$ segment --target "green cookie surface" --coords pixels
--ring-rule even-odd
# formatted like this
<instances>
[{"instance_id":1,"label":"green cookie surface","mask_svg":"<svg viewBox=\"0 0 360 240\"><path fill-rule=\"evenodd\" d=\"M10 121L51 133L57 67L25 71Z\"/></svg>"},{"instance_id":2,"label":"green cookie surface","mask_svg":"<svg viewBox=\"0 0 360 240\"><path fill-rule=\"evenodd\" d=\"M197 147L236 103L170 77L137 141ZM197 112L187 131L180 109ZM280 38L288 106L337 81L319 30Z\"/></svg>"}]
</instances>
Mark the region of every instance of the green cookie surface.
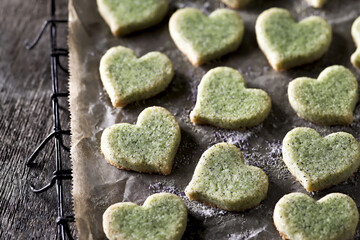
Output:
<instances>
[{"instance_id":1,"label":"green cookie surface","mask_svg":"<svg viewBox=\"0 0 360 240\"><path fill-rule=\"evenodd\" d=\"M104 130L101 139L101 149L107 161L111 164L121 169L126 169L140 172L155 173L166 175L170 174L174 158L181 138L179 125L173 115L165 109L161 107L149 107L140 113L136 126L125 123L116 124Z\"/></svg>"},{"instance_id":2,"label":"green cookie surface","mask_svg":"<svg viewBox=\"0 0 360 240\"><path fill-rule=\"evenodd\" d=\"M219 9L211 13L208 17L206 16L198 10L193 8L185 8L177 11L171 16L169 23L169 30L172 38L180 51L184 53L192 64L196 66L204 63L208 61L222 56L238 48L242 40L244 32L244 27L242 19L235 11L227 9Z\"/></svg>"},{"instance_id":3,"label":"green cookie surface","mask_svg":"<svg viewBox=\"0 0 360 240\"><path fill-rule=\"evenodd\" d=\"M262 122L266 118L270 111L271 107L271 99L265 91L258 89L247 89L243 78L239 72L234 69L227 67L218 67L211 70L204 75L198 87L198 92L196 104L193 110L190 114L191 121L197 124L210 124L218 127L232 129L238 129L255 126Z\"/></svg>"},{"instance_id":4,"label":"green cookie surface","mask_svg":"<svg viewBox=\"0 0 360 240\"><path fill-rule=\"evenodd\" d=\"M308 3L309 4L313 7L316 8L320 8L328 1L326 0L306 0Z\"/></svg>"},{"instance_id":5,"label":"green cookie surface","mask_svg":"<svg viewBox=\"0 0 360 240\"><path fill-rule=\"evenodd\" d=\"M356 52L352 54L351 59L352 64L359 69L360 69L360 17L358 17L354 22L351 30L352 36L357 47L357 48Z\"/></svg>"},{"instance_id":6,"label":"green cookie surface","mask_svg":"<svg viewBox=\"0 0 360 240\"><path fill-rule=\"evenodd\" d=\"M175 195L167 193L160 193L149 196L142 206L139 206L133 203L128 202L122 203L117 203L110 206L105 212L103 216L103 229L108 239L113 240L151 240L155 239L160 240L180 240L186 228L187 220L187 209L182 199Z\"/></svg>"},{"instance_id":7,"label":"green cookie surface","mask_svg":"<svg viewBox=\"0 0 360 240\"><path fill-rule=\"evenodd\" d=\"M275 206L273 218L276 227L284 239L297 240L348 240L353 239L358 221L359 215L357 207L355 203L351 198L344 194L338 193L329 194L317 201L302 193L291 193L281 198Z\"/></svg>"},{"instance_id":8,"label":"green cookie surface","mask_svg":"<svg viewBox=\"0 0 360 240\"><path fill-rule=\"evenodd\" d=\"M304 77L293 80L288 87L288 93L289 101L293 109L297 112L300 117L318 124L325 125L350 124L353 119L353 113L358 97L358 84L356 79L352 72L344 67L340 66L331 66L322 71L317 80Z\"/></svg>"},{"instance_id":9,"label":"green cookie surface","mask_svg":"<svg viewBox=\"0 0 360 240\"><path fill-rule=\"evenodd\" d=\"M132 50L121 46L110 48L101 59L99 68L101 79L114 107L122 107L130 103L148 98L153 96L164 90L168 86L172 79L174 74L172 64L167 56L159 52L151 52L138 59Z\"/></svg>"},{"instance_id":10,"label":"green cookie surface","mask_svg":"<svg viewBox=\"0 0 360 240\"><path fill-rule=\"evenodd\" d=\"M133 32L147 28L156 24L160 22L165 16L167 12L168 8L168 0L97 0L98 9L100 13L109 26L114 36L119 36L119 37Z\"/></svg>"},{"instance_id":11,"label":"green cookie surface","mask_svg":"<svg viewBox=\"0 0 360 240\"><path fill-rule=\"evenodd\" d=\"M315 16L309 17L299 22L300 23L296 23L288 10L279 8L271 8L260 14L256 22L256 35L259 46L266 56L271 66L277 71L284 70L297 66L313 62L323 56L328 49L332 39L332 31L330 26L323 18Z\"/></svg>"},{"instance_id":12,"label":"green cookie surface","mask_svg":"<svg viewBox=\"0 0 360 240\"><path fill-rule=\"evenodd\" d=\"M195 200L230 211L242 211L257 206L266 196L268 188L268 179L266 174L259 168L253 166L245 165L243 155L234 145L225 143L220 143L213 146L204 152L196 168L191 181L185 190L185 193L190 200Z\"/></svg>"},{"instance_id":13,"label":"green cookie surface","mask_svg":"<svg viewBox=\"0 0 360 240\"><path fill-rule=\"evenodd\" d=\"M287 133L283 141L283 145L282 149L283 159L290 172L294 175L307 191L316 191L324 189L345 181L348 178L359 168L360 162L360 145L351 134L343 132L339 132L331 134L323 138L314 129L302 127L296 128Z\"/></svg>"},{"instance_id":14,"label":"green cookie surface","mask_svg":"<svg viewBox=\"0 0 360 240\"><path fill-rule=\"evenodd\" d=\"M228 7L236 9L239 8L246 6L248 3L252 1L253 0L222 0L222 2L224 2Z\"/></svg>"}]
</instances>

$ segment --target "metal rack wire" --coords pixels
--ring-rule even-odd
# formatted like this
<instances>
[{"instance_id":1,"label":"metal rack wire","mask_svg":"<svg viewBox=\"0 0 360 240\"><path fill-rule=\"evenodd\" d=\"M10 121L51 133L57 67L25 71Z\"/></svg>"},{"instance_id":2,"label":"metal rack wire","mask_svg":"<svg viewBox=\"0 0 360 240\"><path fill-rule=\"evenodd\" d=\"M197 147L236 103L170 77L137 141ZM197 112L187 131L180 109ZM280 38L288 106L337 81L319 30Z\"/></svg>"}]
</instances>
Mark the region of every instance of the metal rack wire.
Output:
<instances>
[{"instance_id":1,"label":"metal rack wire","mask_svg":"<svg viewBox=\"0 0 360 240\"><path fill-rule=\"evenodd\" d=\"M43 35L46 29L49 28L50 32L50 51L51 49L50 57L51 69L52 91L51 99L53 114L53 130L36 148L26 161L26 166L31 167L32 163L41 151L50 140L53 140L55 152L55 160L56 168L48 184L38 189L30 185L31 190L35 193L42 193L55 186L57 197L57 216L56 220L57 228L57 237L63 240L68 239L73 239L69 227L69 223L74 221L74 216L64 216L64 203L63 180L68 180L72 178L71 171L70 169L63 169L61 149L65 149L68 153L70 149L63 144L63 135L70 135L70 130L63 130L61 127L59 115L59 98L66 98L70 94L67 92L59 92L59 82L58 71L59 69L68 75L68 70L60 64L60 57L68 57L68 50L65 48L59 48L57 45L57 24L67 24L67 20L56 19L56 5L55 0L50 0L50 18L44 22L39 32L34 41L30 43L25 40L25 45L26 49L30 50L35 47Z\"/></svg>"}]
</instances>

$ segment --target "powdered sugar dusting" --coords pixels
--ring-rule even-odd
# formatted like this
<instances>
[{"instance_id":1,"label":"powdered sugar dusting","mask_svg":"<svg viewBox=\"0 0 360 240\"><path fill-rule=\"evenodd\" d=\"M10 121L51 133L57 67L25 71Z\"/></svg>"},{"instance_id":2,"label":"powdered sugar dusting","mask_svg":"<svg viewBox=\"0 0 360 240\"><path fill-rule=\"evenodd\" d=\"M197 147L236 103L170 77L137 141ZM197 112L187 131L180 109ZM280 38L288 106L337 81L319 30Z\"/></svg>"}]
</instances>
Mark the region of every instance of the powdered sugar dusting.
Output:
<instances>
[{"instance_id":1,"label":"powdered sugar dusting","mask_svg":"<svg viewBox=\"0 0 360 240\"><path fill-rule=\"evenodd\" d=\"M243 155L246 163L260 168L265 171L265 172L270 178L283 179L287 179L289 175L289 171L288 171L286 166L282 160L282 143L278 140L273 140L271 141L266 141L267 146L265 148L263 144L258 144L254 146L243 151Z\"/></svg>"},{"instance_id":2,"label":"powdered sugar dusting","mask_svg":"<svg viewBox=\"0 0 360 240\"><path fill-rule=\"evenodd\" d=\"M186 205L190 214L207 218L212 217L224 215L228 212L227 211L220 209L204 205L203 204L196 201L190 201L186 196L184 192L179 190L176 186L166 184L159 182L155 183L148 186L148 189L155 193L165 192L174 194L182 198Z\"/></svg>"},{"instance_id":3,"label":"powdered sugar dusting","mask_svg":"<svg viewBox=\"0 0 360 240\"><path fill-rule=\"evenodd\" d=\"M254 144L250 145L249 141L258 138L258 134L263 128L263 124L262 124L244 131L222 130L214 131L214 137L212 143L213 144L220 142L225 142L233 144L239 148L242 152L246 163L263 169L270 178L287 179L289 175L289 173L285 165L282 160L282 145L281 141L275 139L273 140L266 140L264 145L263 141L262 143Z\"/></svg>"},{"instance_id":4,"label":"powdered sugar dusting","mask_svg":"<svg viewBox=\"0 0 360 240\"><path fill-rule=\"evenodd\" d=\"M263 127L263 124L260 124L260 125L244 131L224 130L220 130L215 132L214 134L214 138L213 143L224 142L226 142L235 145L241 149L239 150L247 150L249 146L249 144L248 140L252 137L258 137L257 132L258 134Z\"/></svg>"},{"instance_id":5,"label":"powdered sugar dusting","mask_svg":"<svg viewBox=\"0 0 360 240\"><path fill-rule=\"evenodd\" d=\"M278 140L271 141L265 141L267 142L268 156L269 161L268 161L271 165L275 165L281 157L282 155L282 144L279 140Z\"/></svg>"},{"instance_id":6,"label":"powdered sugar dusting","mask_svg":"<svg viewBox=\"0 0 360 240\"><path fill-rule=\"evenodd\" d=\"M265 231L265 230L267 226L264 226L264 227L257 229L251 230L247 230L241 233L239 233L229 234L228 237L229 240L245 240L256 239L261 232Z\"/></svg>"}]
</instances>

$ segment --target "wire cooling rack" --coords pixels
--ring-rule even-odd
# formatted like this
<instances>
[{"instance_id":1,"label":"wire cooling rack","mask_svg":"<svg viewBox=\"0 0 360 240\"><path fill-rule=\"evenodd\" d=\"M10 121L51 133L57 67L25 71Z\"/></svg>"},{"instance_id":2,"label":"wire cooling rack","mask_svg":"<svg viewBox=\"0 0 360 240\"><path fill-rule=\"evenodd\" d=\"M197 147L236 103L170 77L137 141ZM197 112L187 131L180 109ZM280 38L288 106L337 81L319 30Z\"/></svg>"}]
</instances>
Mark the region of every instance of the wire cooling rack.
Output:
<instances>
[{"instance_id":1,"label":"wire cooling rack","mask_svg":"<svg viewBox=\"0 0 360 240\"><path fill-rule=\"evenodd\" d=\"M59 98L68 98L69 92L59 92L59 81L58 70L62 71L67 75L69 74L68 70L61 64L60 59L62 57L68 58L68 50L65 48L59 48L57 45L57 24L67 24L68 20L66 19L56 19L56 0L50 0L50 18L44 22L38 34L31 43L25 41L25 47L29 50L33 49L37 44L43 35L46 29L49 29L50 35L50 63L51 69L52 91L51 95L53 122L53 129L49 135L39 144L26 161L26 166L31 167L32 163L47 144L53 140L54 148L55 152L54 157L56 167L49 182L44 186L40 188L36 188L30 185L31 190L35 193L41 193L46 191L55 186L57 197L57 216L56 220L57 228L57 238L64 240L67 239L74 239L71 234L69 226L69 223L74 221L74 216L65 216L64 211L64 197L63 180L71 180L72 177L70 169L63 169L63 162L62 149L68 152L70 151L69 147L65 146L63 140L63 136L70 135L70 130L63 130L61 127L59 113Z\"/></svg>"}]
</instances>

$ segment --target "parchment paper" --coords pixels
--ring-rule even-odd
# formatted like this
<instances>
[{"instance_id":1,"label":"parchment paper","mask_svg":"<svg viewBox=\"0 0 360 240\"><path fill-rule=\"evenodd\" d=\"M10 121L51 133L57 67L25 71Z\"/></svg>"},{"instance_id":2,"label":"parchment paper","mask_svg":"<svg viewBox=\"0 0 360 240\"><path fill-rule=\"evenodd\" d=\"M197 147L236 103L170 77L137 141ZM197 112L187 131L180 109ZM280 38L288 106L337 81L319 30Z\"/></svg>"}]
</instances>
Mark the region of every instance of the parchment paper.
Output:
<instances>
[{"instance_id":1,"label":"parchment paper","mask_svg":"<svg viewBox=\"0 0 360 240\"><path fill-rule=\"evenodd\" d=\"M272 222L273 209L277 201L285 194L298 191L305 192L303 188L288 172L281 159L281 142L286 133L295 127L306 126L314 128L324 136L337 131L345 131L351 133L360 141L360 106L356 108L354 122L350 126L340 127L321 127L300 119L290 107L286 93L288 83L294 78L303 76L316 77L325 67L336 64L341 64L351 69L360 80L359 72L352 67L349 60L351 53L356 49L350 35L351 25L355 18L360 15L360 0L330 0L323 9L317 10L310 7L302 0L256 0L243 10L238 11L245 23L245 34L243 42L238 50L220 59L200 67L193 67L175 46L170 37L167 24L170 16L176 9L188 6L200 9L207 14L220 7L226 7L218 0L211 1L189 0L170 0L170 9L166 18L158 26L121 38L112 36L108 27L98 13L95 0L70 0L69 8L70 90L71 127L72 135L73 193L76 223L80 239L105 239L102 227L102 214L108 206L116 202L129 201L142 204L147 197L156 192L166 191L177 194L185 200L189 211L189 221L183 239L281 239ZM202 153L210 146L223 140L235 144L243 151L247 163L261 167L268 174L270 182L268 196L258 207L242 213L231 213L186 200L183 191L191 178L195 167ZM155 105L164 107L174 114L181 127L182 139L171 175L167 176L152 175L120 170L106 163L100 151L100 136L105 128L119 122L136 123L137 116L144 108ZM248 87L265 89L269 94L273 105L270 115L263 124L245 131L228 131L209 126L195 126L189 122L189 114L195 103L197 87L202 77L208 70L218 66L229 66L239 70L244 77ZM333 39L330 49L322 59L312 64L279 73L272 70L257 45L254 30L256 18L262 11L271 7L281 7L289 9L297 20L313 15L323 16L333 27ZM166 91L150 99L129 105L124 108L113 108L100 80L98 69L100 59L108 48L120 45L132 48L139 57L150 51L160 51L166 54L173 63L176 75ZM326 190L311 194L316 199L332 192L342 192L351 196L360 207L359 172L346 182ZM356 237L360 238L359 226Z\"/></svg>"}]
</instances>

